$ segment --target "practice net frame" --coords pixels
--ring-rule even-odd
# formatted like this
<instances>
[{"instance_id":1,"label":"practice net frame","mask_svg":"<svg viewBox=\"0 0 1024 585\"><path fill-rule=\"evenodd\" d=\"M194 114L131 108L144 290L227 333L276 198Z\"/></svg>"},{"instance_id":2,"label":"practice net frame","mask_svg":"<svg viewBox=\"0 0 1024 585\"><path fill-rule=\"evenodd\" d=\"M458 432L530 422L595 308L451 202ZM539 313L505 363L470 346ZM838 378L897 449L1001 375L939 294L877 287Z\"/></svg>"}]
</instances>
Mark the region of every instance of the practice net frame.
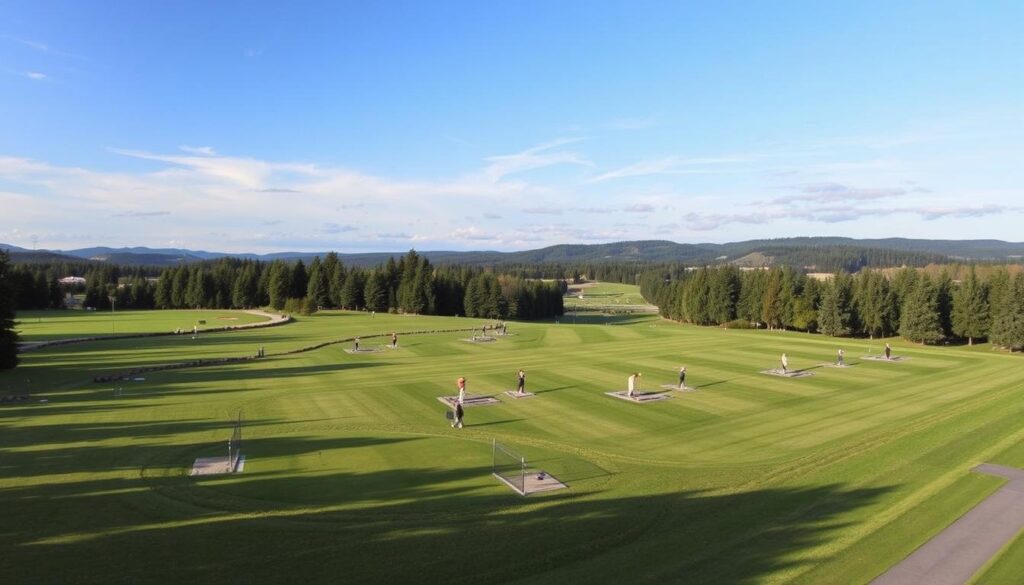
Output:
<instances>
[{"instance_id":1,"label":"practice net frame","mask_svg":"<svg viewBox=\"0 0 1024 585\"><path fill-rule=\"evenodd\" d=\"M492 474L522 496L527 495L526 488L526 460L521 454L507 446L492 439Z\"/></svg>"},{"instance_id":2,"label":"practice net frame","mask_svg":"<svg viewBox=\"0 0 1024 585\"><path fill-rule=\"evenodd\" d=\"M233 432L231 437L228 442L228 468L230 473L236 473L241 456L242 440L242 431L243 417L242 412L240 409L234 422Z\"/></svg>"}]
</instances>

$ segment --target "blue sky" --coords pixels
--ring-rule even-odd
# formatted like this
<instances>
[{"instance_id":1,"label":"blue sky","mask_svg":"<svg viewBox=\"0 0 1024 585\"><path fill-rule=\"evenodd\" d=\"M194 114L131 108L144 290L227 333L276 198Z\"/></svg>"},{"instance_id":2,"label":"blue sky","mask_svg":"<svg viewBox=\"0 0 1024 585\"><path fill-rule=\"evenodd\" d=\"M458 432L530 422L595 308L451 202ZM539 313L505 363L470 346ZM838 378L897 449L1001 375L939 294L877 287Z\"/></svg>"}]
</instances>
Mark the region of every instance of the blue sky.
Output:
<instances>
[{"instance_id":1,"label":"blue sky","mask_svg":"<svg viewBox=\"0 0 1024 585\"><path fill-rule=\"evenodd\" d=\"M449 2L355 3L327 2L0 2L0 243L57 248L136 245L253 252L289 250L524 249L553 244L649 239L702 242L813 235L864 237L993 238L1022 241L1024 166L1024 5L1018 2L920 3Z\"/></svg>"}]
</instances>

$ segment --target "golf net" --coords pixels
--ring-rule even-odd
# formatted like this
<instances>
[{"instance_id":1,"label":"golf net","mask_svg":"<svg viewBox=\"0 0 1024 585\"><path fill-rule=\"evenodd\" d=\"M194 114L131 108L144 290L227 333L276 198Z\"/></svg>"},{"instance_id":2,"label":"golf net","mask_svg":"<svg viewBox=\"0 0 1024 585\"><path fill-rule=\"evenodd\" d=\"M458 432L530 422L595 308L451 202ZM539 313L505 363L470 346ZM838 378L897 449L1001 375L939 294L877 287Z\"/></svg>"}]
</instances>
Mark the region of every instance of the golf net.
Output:
<instances>
[{"instance_id":1,"label":"golf net","mask_svg":"<svg viewBox=\"0 0 1024 585\"><path fill-rule=\"evenodd\" d=\"M526 495L526 461L522 455L506 445L492 440L492 473L499 479L521 495Z\"/></svg>"},{"instance_id":2,"label":"golf net","mask_svg":"<svg viewBox=\"0 0 1024 585\"><path fill-rule=\"evenodd\" d=\"M240 409L234 422L232 435L228 443L228 452L229 450L228 463L229 470L232 474L237 470L240 457L241 457L242 439L242 429L243 419L242 412Z\"/></svg>"}]
</instances>

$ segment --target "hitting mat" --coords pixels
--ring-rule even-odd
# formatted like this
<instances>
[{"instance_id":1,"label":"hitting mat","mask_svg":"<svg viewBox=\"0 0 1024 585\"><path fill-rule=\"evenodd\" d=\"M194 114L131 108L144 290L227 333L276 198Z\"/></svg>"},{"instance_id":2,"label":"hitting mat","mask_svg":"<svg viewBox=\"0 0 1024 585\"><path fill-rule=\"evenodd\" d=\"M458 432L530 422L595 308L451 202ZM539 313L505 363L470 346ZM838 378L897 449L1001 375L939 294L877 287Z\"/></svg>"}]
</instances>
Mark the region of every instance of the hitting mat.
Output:
<instances>
[{"instance_id":1,"label":"hitting mat","mask_svg":"<svg viewBox=\"0 0 1024 585\"><path fill-rule=\"evenodd\" d=\"M850 364L839 364L829 362L831 363L822 363L818 365L822 367L837 368L849 368L853 366Z\"/></svg>"},{"instance_id":2,"label":"hitting mat","mask_svg":"<svg viewBox=\"0 0 1024 585\"><path fill-rule=\"evenodd\" d=\"M463 407L483 406L490 405L501 404L501 402L492 396L471 395L467 394L463 402ZM440 396L436 399L453 409L459 397L456 396Z\"/></svg>"},{"instance_id":3,"label":"hitting mat","mask_svg":"<svg viewBox=\"0 0 1024 585\"><path fill-rule=\"evenodd\" d=\"M527 494L531 494L539 492L544 492L562 489L566 489L568 486L549 474L542 472L532 472L525 476L525 490Z\"/></svg>"},{"instance_id":4,"label":"hitting mat","mask_svg":"<svg viewBox=\"0 0 1024 585\"><path fill-rule=\"evenodd\" d=\"M901 356L892 356L891 358L887 358L883 355L872 355L870 356L863 356L862 359L874 361L889 362L898 362L907 360L909 358Z\"/></svg>"},{"instance_id":5,"label":"hitting mat","mask_svg":"<svg viewBox=\"0 0 1024 585\"><path fill-rule=\"evenodd\" d=\"M690 392L698 390L696 387L684 386L681 388L676 384L664 384L660 387L666 390L673 390L683 392Z\"/></svg>"},{"instance_id":6,"label":"hitting mat","mask_svg":"<svg viewBox=\"0 0 1024 585\"><path fill-rule=\"evenodd\" d=\"M370 347L368 348L361 348L357 350L353 348L345 349L344 351L349 354L356 354L377 353L383 351L383 347Z\"/></svg>"},{"instance_id":7,"label":"hitting mat","mask_svg":"<svg viewBox=\"0 0 1024 585\"><path fill-rule=\"evenodd\" d=\"M462 341L473 343L488 343L497 341L496 337L474 337L472 338L463 338Z\"/></svg>"},{"instance_id":8,"label":"hitting mat","mask_svg":"<svg viewBox=\"0 0 1024 585\"><path fill-rule=\"evenodd\" d=\"M506 390L504 394L516 399L535 397L535 394L530 392L525 392L521 394L514 390Z\"/></svg>"},{"instance_id":9,"label":"hitting mat","mask_svg":"<svg viewBox=\"0 0 1024 585\"><path fill-rule=\"evenodd\" d=\"M788 378L795 378L812 376L814 372L801 371L791 370L793 371L784 372L780 369L770 369L768 370L764 370L760 372L762 374Z\"/></svg>"},{"instance_id":10,"label":"hitting mat","mask_svg":"<svg viewBox=\"0 0 1024 585\"><path fill-rule=\"evenodd\" d=\"M203 476L225 474L232 473L229 457L214 457L196 458L190 473L191 476ZM239 457L237 467L234 472L242 472L244 468L244 462L245 458L244 455Z\"/></svg>"},{"instance_id":11,"label":"hitting mat","mask_svg":"<svg viewBox=\"0 0 1024 585\"><path fill-rule=\"evenodd\" d=\"M634 392L633 396L629 397L626 391L617 391L613 392L605 392L606 395L623 400L635 403L644 403L653 402L670 399L671 395L664 392Z\"/></svg>"}]
</instances>

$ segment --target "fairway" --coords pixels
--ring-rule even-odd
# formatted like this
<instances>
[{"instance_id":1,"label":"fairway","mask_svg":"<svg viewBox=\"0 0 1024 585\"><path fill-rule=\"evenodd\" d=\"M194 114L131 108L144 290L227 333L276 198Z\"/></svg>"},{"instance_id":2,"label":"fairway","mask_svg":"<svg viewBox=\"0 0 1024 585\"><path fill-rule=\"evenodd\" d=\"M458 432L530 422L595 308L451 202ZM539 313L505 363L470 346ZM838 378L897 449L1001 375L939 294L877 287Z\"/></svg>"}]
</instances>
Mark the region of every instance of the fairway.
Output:
<instances>
[{"instance_id":1,"label":"fairway","mask_svg":"<svg viewBox=\"0 0 1024 585\"><path fill-rule=\"evenodd\" d=\"M27 352L19 369L0 373L0 390L32 393L32 402L1 406L0 488L4 509L0 582L144 582L532 583L866 583L898 562L1004 484L1004 479L969 472L979 462L1024 463L1022 411L1024 361L986 346L927 348L889 339L902 363L861 360L885 343L793 333L700 328L637 315L580 324L512 323L514 335L481 345L461 341L485 320L328 311L268 329L84 343ZM40 313L20 324L27 341L105 332L102 327L158 331L221 316L260 320L244 313L165 311L98 315ZM491 443L496 438L570 486L567 490L521 497L491 477ZM187 475L195 458L224 455L234 414L245 412L244 473L196 478ZM90 383L93 376L145 365L252 354L262 345L269 357L242 363L152 373L120 385ZM450 429L437 397L454 394L458 376L467 377L469 394L494 395L502 404L466 409L466 429ZM614 399L604 393L625 390L628 374L641 371L643 392L676 382L682 364L693 392L672 392L672 399L640 404ZM976 582L1000 583L1024 556L1019 542L1009 547ZM398 330L399 349L362 354L348 354L349 341L298 353L285 352L360 335L362 347L380 347ZM814 373L797 379L765 375L785 351L791 368ZM509 398L518 367L526 370L530 400ZM850 368L826 368L840 346Z\"/></svg>"},{"instance_id":2,"label":"fairway","mask_svg":"<svg viewBox=\"0 0 1024 585\"><path fill-rule=\"evenodd\" d=\"M165 333L180 329L190 333L194 327L200 330L262 322L268 318L241 311L222 311L212 310L190 311L134 311L19 311L17 318L17 327L21 340L25 342L41 342L67 338L142 333Z\"/></svg>"}]
</instances>

